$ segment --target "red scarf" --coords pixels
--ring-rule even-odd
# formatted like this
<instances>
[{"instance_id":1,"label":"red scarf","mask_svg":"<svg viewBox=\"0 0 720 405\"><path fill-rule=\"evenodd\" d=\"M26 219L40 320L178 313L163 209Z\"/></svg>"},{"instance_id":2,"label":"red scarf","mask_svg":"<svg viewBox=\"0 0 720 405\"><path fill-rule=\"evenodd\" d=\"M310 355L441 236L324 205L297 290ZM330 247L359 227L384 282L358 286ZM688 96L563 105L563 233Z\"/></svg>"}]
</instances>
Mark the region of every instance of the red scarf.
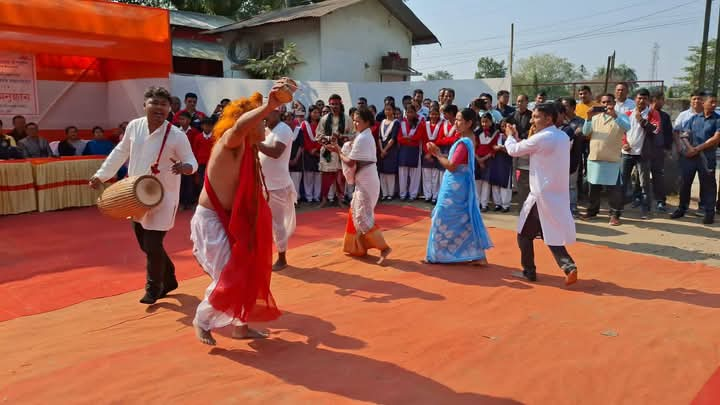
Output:
<instances>
[{"instance_id":1,"label":"red scarf","mask_svg":"<svg viewBox=\"0 0 720 405\"><path fill-rule=\"evenodd\" d=\"M231 250L230 259L223 270L215 288L209 297L209 301L214 309L232 316L244 322L257 321L263 322L277 319L281 314L270 291L270 283L272 271L272 225L271 212L266 199L262 175L257 158L257 149L246 143L240 167L239 182L233 202L232 210L229 215L222 206L209 181L209 176L205 176L205 188L214 208L226 231Z\"/></svg>"},{"instance_id":2,"label":"red scarf","mask_svg":"<svg viewBox=\"0 0 720 405\"><path fill-rule=\"evenodd\" d=\"M314 138L316 135L316 131L319 123L312 123L308 124L308 121L303 121L301 125L302 130L304 139L303 145L303 149L308 152L312 152L314 150L320 149L322 145L314 140ZM313 138L311 140L310 133L312 133Z\"/></svg>"}]
</instances>

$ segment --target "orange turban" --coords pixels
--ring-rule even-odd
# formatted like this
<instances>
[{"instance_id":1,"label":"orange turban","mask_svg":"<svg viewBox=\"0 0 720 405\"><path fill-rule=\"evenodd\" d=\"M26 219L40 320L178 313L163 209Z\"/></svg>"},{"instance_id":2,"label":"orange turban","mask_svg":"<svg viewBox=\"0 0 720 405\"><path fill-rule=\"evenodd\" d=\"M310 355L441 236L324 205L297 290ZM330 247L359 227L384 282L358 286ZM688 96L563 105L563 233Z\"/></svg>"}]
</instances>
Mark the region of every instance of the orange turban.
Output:
<instances>
[{"instance_id":1,"label":"orange turban","mask_svg":"<svg viewBox=\"0 0 720 405\"><path fill-rule=\"evenodd\" d=\"M213 132L213 137L216 143L223 135L226 131L232 127L241 115L245 113L261 106L263 101L263 97L260 93L256 92L248 98L243 98L237 99L226 105L221 114L220 118L214 127Z\"/></svg>"}]
</instances>

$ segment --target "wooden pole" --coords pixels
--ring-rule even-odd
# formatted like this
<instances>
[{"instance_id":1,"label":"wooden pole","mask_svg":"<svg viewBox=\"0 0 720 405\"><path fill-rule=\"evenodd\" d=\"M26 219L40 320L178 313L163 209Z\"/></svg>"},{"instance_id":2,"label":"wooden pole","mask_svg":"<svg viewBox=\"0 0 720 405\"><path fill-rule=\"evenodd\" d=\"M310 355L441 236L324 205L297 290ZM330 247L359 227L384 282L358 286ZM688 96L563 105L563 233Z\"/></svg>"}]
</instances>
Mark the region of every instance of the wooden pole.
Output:
<instances>
[{"instance_id":1,"label":"wooden pole","mask_svg":"<svg viewBox=\"0 0 720 405\"><path fill-rule=\"evenodd\" d=\"M703 38L701 47L700 70L698 80L698 88L704 89L705 85L706 65L707 57L708 40L710 20L711 16L711 12L712 0L706 0L706 5L704 25Z\"/></svg>"}]
</instances>

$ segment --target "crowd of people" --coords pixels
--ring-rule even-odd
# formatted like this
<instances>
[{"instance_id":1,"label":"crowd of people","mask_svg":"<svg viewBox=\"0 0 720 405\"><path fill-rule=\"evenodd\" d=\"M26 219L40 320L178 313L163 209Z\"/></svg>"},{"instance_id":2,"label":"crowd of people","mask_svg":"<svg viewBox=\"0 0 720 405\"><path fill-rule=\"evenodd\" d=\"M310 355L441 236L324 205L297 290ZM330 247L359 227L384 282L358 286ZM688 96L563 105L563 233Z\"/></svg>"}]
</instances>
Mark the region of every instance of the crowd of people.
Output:
<instances>
[{"instance_id":1,"label":"crowd of people","mask_svg":"<svg viewBox=\"0 0 720 405\"><path fill-rule=\"evenodd\" d=\"M598 215L603 189L608 197L611 225L619 225L624 206L640 207L643 220L649 218L652 212L666 213L665 159L677 155L680 175L680 205L670 216L679 219L690 210L690 193L695 174L700 180L700 194L697 212L706 224L711 224L720 205L715 176L717 117L715 95L705 91L694 91L690 99L690 108L680 113L673 123L664 108L664 93L639 89L629 98L629 84L618 82L613 93L594 97L589 86L580 87L577 98L563 97L553 102L558 113L557 126L571 138L570 209L576 218L591 220ZM341 147L358 133L352 122L352 113L359 108L367 108L375 115L371 131L375 142L382 201L423 199L436 205L444 168L426 147L432 141L445 156L460 137L454 126L455 116L461 108L456 105L454 89L440 89L436 101L424 96L422 89L404 97L399 105L392 96L387 96L381 109L368 105L367 98L359 97L355 106L347 108L337 94L307 107L296 101L289 107L281 106L277 121L266 124L291 134L289 168L298 200L310 203L347 205L354 189L345 180L338 154L326 146L336 141ZM495 96L484 92L466 106L476 113L477 122L474 128L475 176L478 203L482 212L492 211L508 213L514 192L522 202L529 192L529 167L527 158L511 158L504 148L506 125L515 125L522 140L534 135L530 116L535 106L546 102L546 93L538 93L531 103L527 95L519 94L511 107L509 91L501 90ZM87 155L108 155L123 136L127 122L122 122L110 137L100 126L92 129L93 140L80 139L76 126L66 127L66 139L52 144L39 135L38 125L18 115L12 119L12 130L0 138L0 159ZM179 97L171 97L171 110L167 119L186 134L199 165L197 173L182 178L180 209L193 209L202 189L205 170L213 144L212 131L229 99L223 99L209 115L197 109L198 97L193 93L186 93L183 107ZM578 198L587 199L587 211L581 214L578 209ZM120 168L119 177L124 176L125 168Z\"/></svg>"},{"instance_id":2,"label":"crowd of people","mask_svg":"<svg viewBox=\"0 0 720 405\"><path fill-rule=\"evenodd\" d=\"M388 96L380 112L361 97L348 111L337 94L308 107L292 101L293 82L285 79L276 82L266 100L258 92L248 98L221 102L210 117L196 109L197 95L188 92L183 110L164 88L150 88L145 95L145 116L129 122L123 138L89 182L94 188L113 177L125 162L130 176L145 174L149 168L166 190L162 204L134 223L135 236L148 261L146 293L141 302L150 305L177 287L173 264L163 246L164 235L173 225L178 205L197 207L190 225L195 257L212 280L193 320L199 341L215 345L211 330L231 324L236 326L234 337L249 338L266 336L249 328L247 322L273 320L280 315L270 291L270 273L286 268L288 241L295 229L295 208L299 197L310 203L350 205L342 250L351 256L365 256L371 248L381 251L377 264L384 264L392 251L375 221L375 206L383 200L423 198L434 206L424 263L487 264L486 251L493 245L480 213L491 209L508 212L514 188L523 202L516 231L522 269L517 275L529 281L537 281L533 239L542 238L565 276L566 286L578 281L578 269L565 246L575 242L574 216L590 221L599 214L601 191L606 189L610 202L610 225L618 225L625 204L636 203L645 219L652 210L666 211L663 184L664 159L673 147L678 151L682 178L680 205L671 216L678 219L689 210L690 189L696 173L700 179L704 224L713 223L716 206L715 155L720 138L720 115L716 111L716 95L700 91L693 94L690 109L679 116L673 126L664 110L663 93L639 89L630 101L627 84L619 83L613 93L594 98L589 87L580 88L580 100L569 97L549 102L539 93L530 111L528 95L518 94L515 108L509 105L509 91L500 91L494 104L492 95L484 93L461 109L454 103L454 90L442 88L436 101L425 98L421 89L402 99L402 109ZM578 213L577 198L587 192L589 203L586 213ZM278 248L278 259L272 264L272 244Z\"/></svg>"}]
</instances>

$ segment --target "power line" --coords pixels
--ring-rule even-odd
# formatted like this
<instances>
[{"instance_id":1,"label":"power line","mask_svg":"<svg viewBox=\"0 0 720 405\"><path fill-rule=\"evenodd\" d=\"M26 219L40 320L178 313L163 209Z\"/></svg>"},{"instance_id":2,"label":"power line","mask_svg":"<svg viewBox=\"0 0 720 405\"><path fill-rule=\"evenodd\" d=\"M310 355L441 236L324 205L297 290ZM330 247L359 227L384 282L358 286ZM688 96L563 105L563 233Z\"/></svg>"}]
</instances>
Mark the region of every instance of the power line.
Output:
<instances>
[{"instance_id":1,"label":"power line","mask_svg":"<svg viewBox=\"0 0 720 405\"><path fill-rule=\"evenodd\" d=\"M633 3L620 9L611 10L603 13L597 13L574 17L562 20L555 21L519 30L518 33L539 32L539 34L561 32L568 32L565 30L547 31L547 25L555 25L563 22L580 20L581 19L591 17L595 18L600 15L614 14L620 12L627 14L627 9L642 6L647 7L647 1L642 1L637 3ZM688 5L698 0L694 0L662 10L643 16L636 17L625 21L609 23L602 23L590 26L590 30L610 25L623 24L629 22L635 22L636 20L652 16L661 13ZM496 39L508 39L508 34L504 34L494 36L474 39L475 42ZM457 42L467 43L467 41L457 41L453 42L446 42L446 44L451 43L459 43ZM439 51L442 53L445 49L432 49L435 51ZM466 49L471 50L466 47L455 48L457 49Z\"/></svg>"},{"instance_id":2,"label":"power line","mask_svg":"<svg viewBox=\"0 0 720 405\"><path fill-rule=\"evenodd\" d=\"M475 55L484 52L506 49L507 45L495 47L479 49L471 51L458 52L445 58L455 59L467 55ZM655 25L660 26L671 26L680 22L696 21L696 16L676 16L667 21L656 22ZM588 39L596 37L601 37L608 32L598 32L593 30L592 34L580 35L573 36L573 38L584 38ZM520 44L525 46L529 45L544 44L557 41L555 39L541 39L543 40L529 41ZM416 58L421 60L441 57L441 55L429 54L419 54ZM626 26L623 28L623 32L631 31L635 29L641 29L646 26ZM546 34L561 32L567 32L565 31L555 31L551 32L546 32Z\"/></svg>"},{"instance_id":3,"label":"power line","mask_svg":"<svg viewBox=\"0 0 720 405\"><path fill-rule=\"evenodd\" d=\"M671 23L663 23L634 27L623 28L613 31L607 31L564 39L562 42L567 42L577 40L582 40L605 37L611 35L624 33L629 31L636 32L641 32L664 27L673 26L687 25L695 23L695 18L678 21ZM561 40L551 40L549 41L536 41L524 43L517 49L520 51L534 48L545 45L551 45ZM474 61L478 54L474 54L471 60L467 57L463 57L461 61ZM443 58L444 63L456 61L459 58L454 58ZM479 55L482 56L489 56L487 55ZM500 54L501 56L504 52Z\"/></svg>"},{"instance_id":4,"label":"power line","mask_svg":"<svg viewBox=\"0 0 720 405\"><path fill-rule=\"evenodd\" d=\"M670 26L679 26L696 24L694 19L691 21L687 21L670 24L657 24L640 27L622 29L615 31L596 33L592 35L586 35L582 37L569 37L536 43L519 48L518 51L521 51L536 48L540 46L546 45L558 42L564 42L578 40L583 40L623 33L630 31L635 32L641 32L659 28L664 28ZM478 59L477 57L474 57L452 62L452 60L448 63L447 58L444 59L443 65L441 65L425 68L427 67L418 66L418 68L425 70L430 70L444 67L445 66L453 66L464 63L472 62ZM501 56L505 54L504 52L492 55L483 55L481 56L492 57Z\"/></svg>"},{"instance_id":5,"label":"power line","mask_svg":"<svg viewBox=\"0 0 720 405\"><path fill-rule=\"evenodd\" d=\"M572 40L583 39L588 39L598 35L601 36L606 36L613 32L599 32L595 29L591 29L580 33L551 40L520 48L519 50L525 50L534 48L545 45L549 43L554 43ZM695 0L692 0L687 2L653 12L646 15L636 17L623 21L613 23L612 26L615 26L624 24L650 17L680 8L695 2ZM428 68L422 68L425 70L430 70L447 66L452 66L474 61L475 57L471 58L473 59L464 60L453 63L444 63L441 66ZM666 27L673 24L660 24L658 25L632 28L616 31L615 33L627 32L628 30L633 31L638 31L644 28L655 27Z\"/></svg>"}]
</instances>

